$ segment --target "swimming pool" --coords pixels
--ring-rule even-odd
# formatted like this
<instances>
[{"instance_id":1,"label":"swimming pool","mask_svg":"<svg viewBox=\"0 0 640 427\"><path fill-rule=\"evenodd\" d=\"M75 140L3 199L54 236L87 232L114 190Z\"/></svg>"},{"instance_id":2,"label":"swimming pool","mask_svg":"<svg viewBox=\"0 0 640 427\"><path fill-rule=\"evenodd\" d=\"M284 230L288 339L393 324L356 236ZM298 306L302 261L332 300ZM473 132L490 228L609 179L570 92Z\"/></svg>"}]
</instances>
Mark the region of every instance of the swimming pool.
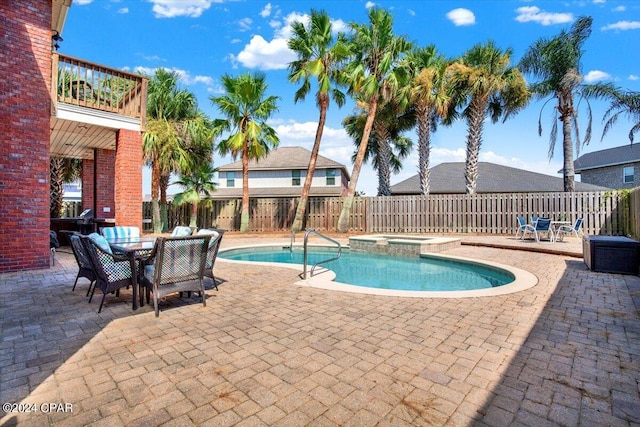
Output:
<instances>
[{"instance_id":1,"label":"swimming pool","mask_svg":"<svg viewBox=\"0 0 640 427\"><path fill-rule=\"evenodd\" d=\"M512 268L462 258L439 255L423 255L419 257L402 257L352 251L344 250L341 258L323 265L330 271L315 275L304 283L312 285L322 282L322 288L338 288L354 292L411 296L479 296L514 292L512 286L522 274ZM252 262L295 266L301 270L303 262L303 248L295 248L292 252L288 247L260 246L229 249L219 252L219 258L239 262ZM335 250L324 247L309 247L308 266L335 255Z\"/></svg>"}]
</instances>

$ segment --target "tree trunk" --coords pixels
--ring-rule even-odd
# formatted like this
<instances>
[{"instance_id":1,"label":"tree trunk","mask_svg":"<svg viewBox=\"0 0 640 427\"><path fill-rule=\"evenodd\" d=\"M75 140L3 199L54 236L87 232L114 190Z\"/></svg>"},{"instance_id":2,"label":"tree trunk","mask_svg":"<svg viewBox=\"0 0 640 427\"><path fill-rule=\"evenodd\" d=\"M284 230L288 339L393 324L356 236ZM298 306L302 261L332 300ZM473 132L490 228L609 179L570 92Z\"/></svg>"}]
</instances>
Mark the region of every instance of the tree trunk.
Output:
<instances>
[{"instance_id":1,"label":"tree trunk","mask_svg":"<svg viewBox=\"0 0 640 427\"><path fill-rule=\"evenodd\" d=\"M571 116L566 114L561 116L562 123L563 143L563 148L564 164L563 169L564 191L567 192L575 192L574 164L573 159L573 144L571 134Z\"/></svg>"},{"instance_id":2,"label":"tree trunk","mask_svg":"<svg viewBox=\"0 0 640 427\"><path fill-rule=\"evenodd\" d=\"M485 113L485 108L486 102L479 100L472 100L469 110L468 125L468 131L466 153L465 173L466 189L466 194L476 194L476 189L478 174L479 150L480 152L483 125Z\"/></svg>"},{"instance_id":3,"label":"tree trunk","mask_svg":"<svg viewBox=\"0 0 640 427\"><path fill-rule=\"evenodd\" d=\"M572 94L570 90L558 92L558 110L560 114L560 120L562 124L563 142L563 170L564 192L575 192L575 185L573 155L573 143L571 134L572 128L571 121L573 114L573 101Z\"/></svg>"},{"instance_id":4,"label":"tree trunk","mask_svg":"<svg viewBox=\"0 0 640 427\"><path fill-rule=\"evenodd\" d=\"M326 119L326 114L328 103L328 95L320 98L319 102L320 106L320 115L310 159L304 184L299 202L297 208L295 217L292 227L292 232L300 232L303 228L304 220L306 212L306 207L315 170L324 127Z\"/></svg>"},{"instance_id":5,"label":"tree trunk","mask_svg":"<svg viewBox=\"0 0 640 427\"><path fill-rule=\"evenodd\" d=\"M64 194L62 174L63 164L64 159L57 157L52 157L50 160L50 218L58 218L62 216L63 204L63 194Z\"/></svg>"},{"instance_id":6,"label":"tree trunk","mask_svg":"<svg viewBox=\"0 0 640 427\"><path fill-rule=\"evenodd\" d=\"M192 204L191 202L191 213L189 227L194 228L198 227L197 226L197 220L198 204L197 202L193 202Z\"/></svg>"},{"instance_id":7,"label":"tree trunk","mask_svg":"<svg viewBox=\"0 0 640 427\"><path fill-rule=\"evenodd\" d=\"M430 191L430 187L429 176L430 172L429 168L430 158L430 136L432 125L432 117L429 111L429 109L422 106L419 106L416 112L417 113L418 135L418 144L419 164L418 162L420 185L420 193L423 195L428 195Z\"/></svg>"},{"instance_id":8,"label":"tree trunk","mask_svg":"<svg viewBox=\"0 0 640 427\"><path fill-rule=\"evenodd\" d=\"M250 203L249 194L249 172L248 145L248 141L245 141L242 150L242 154L243 190L241 212L241 217L240 232L247 232L249 229L250 216L249 209L249 201Z\"/></svg>"},{"instance_id":9,"label":"tree trunk","mask_svg":"<svg viewBox=\"0 0 640 427\"><path fill-rule=\"evenodd\" d=\"M337 225L337 231L343 233L348 231L352 207L358 179L360 174L370 135L377 108L377 95L371 98L369 104L370 108L364 128L362 137L354 163L350 182L348 187L346 196L344 198L343 207Z\"/></svg>"},{"instance_id":10,"label":"tree trunk","mask_svg":"<svg viewBox=\"0 0 640 427\"><path fill-rule=\"evenodd\" d=\"M153 232L157 234L162 232L162 225L159 204L160 173L159 168L155 162L152 162L152 181L151 186L152 208L152 216Z\"/></svg>"},{"instance_id":11,"label":"tree trunk","mask_svg":"<svg viewBox=\"0 0 640 427\"><path fill-rule=\"evenodd\" d=\"M168 214L167 191L169 183L170 177L169 175L163 175L163 173L160 177L160 213L161 217L162 231L164 232L168 231L169 227L168 222Z\"/></svg>"},{"instance_id":12,"label":"tree trunk","mask_svg":"<svg viewBox=\"0 0 640 427\"><path fill-rule=\"evenodd\" d=\"M374 126L378 143L378 151L377 155L378 159L377 166L378 164L378 196L391 196L390 183L391 172L390 165L391 158L390 137L387 127L380 121L374 124Z\"/></svg>"}]
</instances>

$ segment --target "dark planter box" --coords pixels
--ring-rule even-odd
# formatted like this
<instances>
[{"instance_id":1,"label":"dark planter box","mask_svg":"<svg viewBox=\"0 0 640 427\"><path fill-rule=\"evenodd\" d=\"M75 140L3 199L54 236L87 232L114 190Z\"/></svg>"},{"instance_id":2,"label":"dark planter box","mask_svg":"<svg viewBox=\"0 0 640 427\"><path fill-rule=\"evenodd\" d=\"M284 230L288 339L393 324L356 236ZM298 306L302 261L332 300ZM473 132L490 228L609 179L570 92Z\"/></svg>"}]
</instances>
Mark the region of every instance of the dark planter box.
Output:
<instances>
[{"instance_id":1,"label":"dark planter box","mask_svg":"<svg viewBox=\"0 0 640 427\"><path fill-rule=\"evenodd\" d=\"M591 271L601 272L627 274L637 275L640 262L640 242L626 237L614 236L591 236L585 235L583 238L583 252L584 262Z\"/></svg>"}]
</instances>

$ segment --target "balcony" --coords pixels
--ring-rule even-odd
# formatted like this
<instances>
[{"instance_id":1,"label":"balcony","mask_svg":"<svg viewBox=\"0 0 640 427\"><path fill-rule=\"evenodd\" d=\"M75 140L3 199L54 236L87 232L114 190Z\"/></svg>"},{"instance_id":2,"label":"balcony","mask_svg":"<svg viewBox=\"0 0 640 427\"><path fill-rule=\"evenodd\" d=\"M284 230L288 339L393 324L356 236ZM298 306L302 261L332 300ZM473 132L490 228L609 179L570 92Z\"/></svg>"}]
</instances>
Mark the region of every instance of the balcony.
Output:
<instances>
[{"instance_id":1,"label":"balcony","mask_svg":"<svg viewBox=\"0 0 640 427\"><path fill-rule=\"evenodd\" d=\"M52 79L51 156L93 159L93 149L115 149L116 132L120 129L142 131L146 130L146 113L147 79L139 75L103 66L54 52L52 59Z\"/></svg>"}]
</instances>

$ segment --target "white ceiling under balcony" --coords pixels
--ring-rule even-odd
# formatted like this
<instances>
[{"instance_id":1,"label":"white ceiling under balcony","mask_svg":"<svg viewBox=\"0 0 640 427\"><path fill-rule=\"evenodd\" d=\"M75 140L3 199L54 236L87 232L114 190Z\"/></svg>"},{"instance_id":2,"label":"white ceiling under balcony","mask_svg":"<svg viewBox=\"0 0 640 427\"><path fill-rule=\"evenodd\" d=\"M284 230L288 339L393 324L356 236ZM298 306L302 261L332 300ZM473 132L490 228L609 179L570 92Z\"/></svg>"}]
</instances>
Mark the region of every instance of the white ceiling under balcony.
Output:
<instances>
[{"instance_id":1,"label":"white ceiling under balcony","mask_svg":"<svg viewBox=\"0 0 640 427\"><path fill-rule=\"evenodd\" d=\"M89 159L94 159L93 148L115 150L116 133L115 129L80 122L61 119L52 116L51 123L50 155L53 157L63 157Z\"/></svg>"},{"instance_id":2,"label":"white ceiling under balcony","mask_svg":"<svg viewBox=\"0 0 640 427\"><path fill-rule=\"evenodd\" d=\"M50 156L89 159L94 157L93 149L101 149L116 150L116 132L120 129L126 129L140 131L140 120L133 118L89 108L85 108L67 104L59 103L56 115L51 116Z\"/></svg>"}]
</instances>

